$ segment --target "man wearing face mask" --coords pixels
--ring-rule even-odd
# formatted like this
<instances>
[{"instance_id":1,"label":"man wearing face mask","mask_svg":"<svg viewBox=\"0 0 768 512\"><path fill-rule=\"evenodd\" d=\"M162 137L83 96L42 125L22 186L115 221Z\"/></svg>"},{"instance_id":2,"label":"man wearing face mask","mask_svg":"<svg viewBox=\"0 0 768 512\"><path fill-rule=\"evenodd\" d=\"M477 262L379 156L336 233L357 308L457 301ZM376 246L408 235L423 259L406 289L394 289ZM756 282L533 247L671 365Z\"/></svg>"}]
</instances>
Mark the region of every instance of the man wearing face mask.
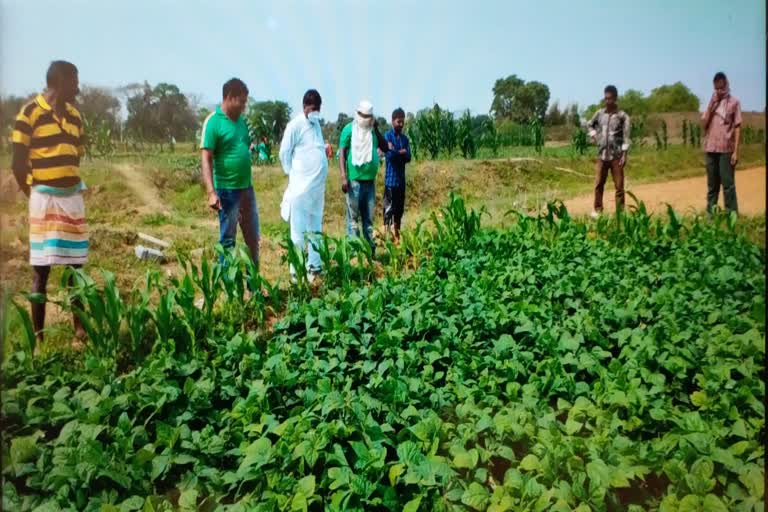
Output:
<instances>
[{"instance_id":1,"label":"man wearing face mask","mask_svg":"<svg viewBox=\"0 0 768 512\"><path fill-rule=\"evenodd\" d=\"M739 99L730 94L728 81L725 73L719 72L713 77L714 92L709 103L702 116L705 133L704 150L706 154L707 182L708 187L707 198L707 211L711 213L717 204L721 185L723 189L725 207L727 211L738 212L734 171L738 158L742 117Z\"/></svg>"},{"instance_id":2,"label":"man wearing face mask","mask_svg":"<svg viewBox=\"0 0 768 512\"><path fill-rule=\"evenodd\" d=\"M279 155L284 172L288 175L288 185L285 191L281 205L281 217L290 224L291 241L303 252L308 244L307 270L310 282L321 272L321 260L315 246L320 242L324 206L325 185L328 169L328 162L320 122L320 112L322 100L317 90L311 89L306 92L303 98L303 112L289 122L282 138ZM295 279L296 269L291 265L290 270L291 276Z\"/></svg>"},{"instance_id":3,"label":"man wearing face mask","mask_svg":"<svg viewBox=\"0 0 768 512\"><path fill-rule=\"evenodd\" d=\"M339 164L341 176L342 190L347 199L347 236L359 237L362 223L362 234L374 251L375 245L373 238L373 220L375 205L375 182L379 166L379 151L386 153L388 146L385 139L378 129L378 124L373 115L373 105L365 99L358 104L354 120L343 128L340 136L339 149Z\"/></svg>"},{"instance_id":4,"label":"man wearing face mask","mask_svg":"<svg viewBox=\"0 0 768 512\"><path fill-rule=\"evenodd\" d=\"M51 265L65 265L78 269L87 261L89 243L82 192L86 187L79 176L79 162L84 153L84 135L81 117L74 104L79 88L78 70L71 62L53 61L47 71L45 91L23 106L16 118L12 137L13 147L12 170L19 187L29 199L30 247L30 263L34 271L32 291L43 299L32 302L31 308L33 328L38 342L43 340L46 307L45 298ZM74 319L75 340L72 347L79 347L86 333L76 315ZM80 304L73 301L73 306L80 308Z\"/></svg>"},{"instance_id":5,"label":"man wearing face mask","mask_svg":"<svg viewBox=\"0 0 768 512\"><path fill-rule=\"evenodd\" d=\"M234 249L238 222L254 263L258 268L259 258L259 222L257 205L252 180L250 149L252 142L250 138L248 126L243 115L248 99L248 88L241 80L234 78L223 84L223 102L204 120L201 138L202 176L207 195L207 203L210 208L218 212L220 227L220 244L226 249Z\"/></svg>"}]
</instances>

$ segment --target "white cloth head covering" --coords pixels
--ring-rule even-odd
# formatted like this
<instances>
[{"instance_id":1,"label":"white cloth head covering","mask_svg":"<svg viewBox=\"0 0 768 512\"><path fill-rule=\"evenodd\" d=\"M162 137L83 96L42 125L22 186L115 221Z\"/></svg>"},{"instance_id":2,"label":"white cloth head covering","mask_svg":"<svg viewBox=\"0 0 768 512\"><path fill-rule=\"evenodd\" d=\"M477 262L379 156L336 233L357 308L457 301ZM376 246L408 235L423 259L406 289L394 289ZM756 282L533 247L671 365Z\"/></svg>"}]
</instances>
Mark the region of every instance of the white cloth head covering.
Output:
<instances>
[{"instance_id":1,"label":"white cloth head covering","mask_svg":"<svg viewBox=\"0 0 768 512\"><path fill-rule=\"evenodd\" d=\"M351 148L352 156L352 164L357 166L366 164L372 160L373 144L373 136L372 132L373 122L373 118L365 119L360 114L373 116L373 106L368 100L361 100L357 106L352 128Z\"/></svg>"}]
</instances>

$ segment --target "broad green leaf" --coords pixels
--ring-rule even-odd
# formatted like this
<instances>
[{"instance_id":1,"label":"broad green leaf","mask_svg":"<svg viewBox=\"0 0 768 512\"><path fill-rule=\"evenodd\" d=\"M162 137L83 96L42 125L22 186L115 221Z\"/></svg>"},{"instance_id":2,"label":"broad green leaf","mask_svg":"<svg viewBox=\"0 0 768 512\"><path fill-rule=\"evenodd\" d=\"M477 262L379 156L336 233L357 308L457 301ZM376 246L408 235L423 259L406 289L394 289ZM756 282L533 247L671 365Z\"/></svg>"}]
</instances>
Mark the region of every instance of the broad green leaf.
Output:
<instances>
[{"instance_id":1,"label":"broad green leaf","mask_svg":"<svg viewBox=\"0 0 768 512\"><path fill-rule=\"evenodd\" d=\"M704 497L702 505L703 505L702 510L709 512L728 512L728 509L721 499L715 495L711 494L708 494Z\"/></svg>"},{"instance_id":2,"label":"broad green leaf","mask_svg":"<svg viewBox=\"0 0 768 512\"><path fill-rule=\"evenodd\" d=\"M536 471L540 469L540 460L536 455L532 454L527 454L522 460L519 466L520 469L526 471Z\"/></svg>"},{"instance_id":3,"label":"broad green leaf","mask_svg":"<svg viewBox=\"0 0 768 512\"><path fill-rule=\"evenodd\" d=\"M313 496L315 492L315 475L309 475L299 480L297 484L297 488L296 492L300 492L301 493L308 498Z\"/></svg>"},{"instance_id":4,"label":"broad green leaf","mask_svg":"<svg viewBox=\"0 0 768 512\"><path fill-rule=\"evenodd\" d=\"M702 501L700 497L696 495L687 495L680 501L677 510L679 512L701 512L704 510L702 506Z\"/></svg>"},{"instance_id":5,"label":"broad green leaf","mask_svg":"<svg viewBox=\"0 0 768 512\"><path fill-rule=\"evenodd\" d=\"M18 464L34 461L38 453L37 440L44 436L40 430L31 435L18 437L11 439L10 458L12 463Z\"/></svg>"},{"instance_id":6,"label":"broad green leaf","mask_svg":"<svg viewBox=\"0 0 768 512\"><path fill-rule=\"evenodd\" d=\"M390 467L389 474L389 480L392 487L396 485L397 478L405 472L405 464L395 464Z\"/></svg>"},{"instance_id":7,"label":"broad green leaf","mask_svg":"<svg viewBox=\"0 0 768 512\"><path fill-rule=\"evenodd\" d=\"M479 460L479 452L473 448L468 451L461 451L455 455L453 461L453 465L458 468L470 469L474 469L477 465Z\"/></svg>"},{"instance_id":8,"label":"broad green leaf","mask_svg":"<svg viewBox=\"0 0 768 512\"><path fill-rule=\"evenodd\" d=\"M133 496L123 501L119 506L120 512L131 512L139 510L144 506L145 499L139 496Z\"/></svg>"},{"instance_id":9,"label":"broad green leaf","mask_svg":"<svg viewBox=\"0 0 768 512\"><path fill-rule=\"evenodd\" d=\"M609 486L612 479L612 470L600 459L596 459L586 464L586 471L589 478L592 483L599 488L606 488Z\"/></svg>"},{"instance_id":10,"label":"broad green leaf","mask_svg":"<svg viewBox=\"0 0 768 512\"><path fill-rule=\"evenodd\" d=\"M185 512L189 512L196 511L197 509L198 491L195 489L185 489L181 494L179 498L179 506L181 510Z\"/></svg>"},{"instance_id":11,"label":"broad green leaf","mask_svg":"<svg viewBox=\"0 0 768 512\"><path fill-rule=\"evenodd\" d=\"M406 503L403 509L403 512L417 512L423 497L422 495L418 495L418 496Z\"/></svg>"},{"instance_id":12,"label":"broad green leaf","mask_svg":"<svg viewBox=\"0 0 768 512\"><path fill-rule=\"evenodd\" d=\"M472 482L462 496L462 503L476 510L485 510L487 504L489 500L490 495L485 487L476 482Z\"/></svg>"},{"instance_id":13,"label":"broad green leaf","mask_svg":"<svg viewBox=\"0 0 768 512\"><path fill-rule=\"evenodd\" d=\"M764 494L764 479L759 468L753 465L744 470L739 477L740 482L744 485L752 497L762 498Z\"/></svg>"},{"instance_id":14,"label":"broad green leaf","mask_svg":"<svg viewBox=\"0 0 768 512\"><path fill-rule=\"evenodd\" d=\"M245 450L245 456L239 467L238 466L237 474L241 476L246 474L251 469L257 469L268 463L272 455L272 444L268 437L262 437L251 443Z\"/></svg>"},{"instance_id":15,"label":"broad green leaf","mask_svg":"<svg viewBox=\"0 0 768 512\"><path fill-rule=\"evenodd\" d=\"M690 396L691 402L694 406L705 409L709 402L709 399L705 391L694 391Z\"/></svg>"},{"instance_id":16,"label":"broad green leaf","mask_svg":"<svg viewBox=\"0 0 768 512\"><path fill-rule=\"evenodd\" d=\"M583 423L574 420L570 418L566 421L565 427L567 435L573 435L579 431L580 431L583 426Z\"/></svg>"}]
</instances>

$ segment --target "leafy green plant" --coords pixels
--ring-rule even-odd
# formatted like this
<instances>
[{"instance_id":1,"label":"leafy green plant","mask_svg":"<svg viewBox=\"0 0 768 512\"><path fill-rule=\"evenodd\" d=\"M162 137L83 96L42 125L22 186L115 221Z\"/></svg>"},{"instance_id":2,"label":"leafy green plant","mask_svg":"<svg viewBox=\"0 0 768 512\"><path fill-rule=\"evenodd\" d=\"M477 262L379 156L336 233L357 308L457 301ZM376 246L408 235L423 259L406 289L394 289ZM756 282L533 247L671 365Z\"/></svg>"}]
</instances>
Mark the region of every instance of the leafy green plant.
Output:
<instances>
[{"instance_id":1,"label":"leafy green plant","mask_svg":"<svg viewBox=\"0 0 768 512\"><path fill-rule=\"evenodd\" d=\"M588 139L586 130L582 126L577 126L573 132L571 141L574 152L580 155L584 155L588 147Z\"/></svg>"},{"instance_id":2,"label":"leafy green plant","mask_svg":"<svg viewBox=\"0 0 768 512\"><path fill-rule=\"evenodd\" d=\"M459 139L462 156L466 159L474 159L477 154L477 145L472 130L472 118L469 110L466 110L458 122L457 134Z\"/></svg>"}]
</instances>

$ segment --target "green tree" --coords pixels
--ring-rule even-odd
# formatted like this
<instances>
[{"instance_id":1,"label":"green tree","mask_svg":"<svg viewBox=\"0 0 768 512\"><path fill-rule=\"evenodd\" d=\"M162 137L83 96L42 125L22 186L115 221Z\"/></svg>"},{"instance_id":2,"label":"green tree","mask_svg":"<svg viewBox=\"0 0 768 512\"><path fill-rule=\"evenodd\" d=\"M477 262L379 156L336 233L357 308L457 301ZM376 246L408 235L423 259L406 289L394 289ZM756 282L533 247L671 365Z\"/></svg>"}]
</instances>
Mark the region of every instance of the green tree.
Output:
<instances>
[{"instance_id":1,"label":"green tree","mask_svg":"<svg viewBox=\"0 0 768 512\"><path fill-rule=\"evenodd\" d=\"M10 145L10 139L16 117L25 103L34 98L34 95L24 96L20 96L10 95L12 96L0 97L0 150L7 146L5 145Z\"/></svg>"},{"instance_id":2,"label":"green tree","mask_svg":"<svg viewBox=\"0 0 768 512\"><path fill-rule=\"evenodd\" d=\"M559 103L556 101L550 106L544 119L544 126L558 126L565 125L567 121L567 106L565 110L560 110Z\"/></svg>"},{"instance_id":3,"label":"green tree","mask_svg":"<svg viewBox=\"0 0 768 512\"><path fill-rule=\"evenodd\" d=\"M648 102L650 111L655 113L668 112L697 112L700 106L700 102L697 96L691 92L691 90L681 82L677 82L671 85L663 85L652 90L648 98Z\"/></svg>"},{"instance_id":4,"label":"green tree","mask_svg":"<svg viewBox=\"0 0 768 512\"><path fill-rule=\"evenodd\" d=\"M649 107L648 98L646 98L642 92L634 89L628 89L625 93L619 96L618 103L621 109L631 116L645 115L649 113Z\"/></svg>"},{"instance_id":5,"label":"green tree","mask_svg":"<svg viewBox=\"0 0 768 512\"><path fill-rule=\"evenodd\" d=\"M336 135L335 140L338 145L340 139L340 135L345 126L351 122L352 122L353 118L344 113L339 113L337 117L336 126Z\"/></svg>"},{"instance_id":6,"label":"green tree","mask_svg":"<svg viewBox=\"0 0 768 512\"><path fill-rule=\"evenodd\" d=\"M110 130L115 131L119 128L120 120L120 111L121 107L119 99L107 88L86 85L81 87L81 91L78 97L77 106L82 116L87 119L92 126L107 126Z\"/></svg>"},{"instance_id":7,"label":"green tree","mask_svg":"<svg viewBox=\"0 0 768 512\"><path fill-rule=\"evenodd\" d=\"M140 91L129 97L127 102L128 118L126 122L126 129L132 134L140 139L156 142L162 144L169 141L170 137L180 140L186 140L192 137L198 125L198 119L197 115L190 106L186 97L175 84L161 83L153 88L146 82Z\"/></svg>"},{"instance_id":8,"label":"green tree","mask_svg":"<svg viewBox=\"0 0 768 512\"><path fill-rule=\"evenodd\" d=\"M281 141L283 133L291 117L291 108L286 102L278 100L273 101L268 101L250 102L246 116L248 122L256 137L261 138L266 136L270 142L277 142Z\"/></svg>"},{"instance_id":9,"label":"green tree","mask_svg":"<svg viewBox=\"0 0 768 512\"><path fill-rule=\"evenodd\" d=\"M491 111L497 119L508 119L520 123L528 123L536 119L543 121L546 114L550 93L548 86L536 81L526 82L515 75L511 75L505 78L496 80L493 89L493 101L491 107Z\"/></svg>"}]
</instances>

